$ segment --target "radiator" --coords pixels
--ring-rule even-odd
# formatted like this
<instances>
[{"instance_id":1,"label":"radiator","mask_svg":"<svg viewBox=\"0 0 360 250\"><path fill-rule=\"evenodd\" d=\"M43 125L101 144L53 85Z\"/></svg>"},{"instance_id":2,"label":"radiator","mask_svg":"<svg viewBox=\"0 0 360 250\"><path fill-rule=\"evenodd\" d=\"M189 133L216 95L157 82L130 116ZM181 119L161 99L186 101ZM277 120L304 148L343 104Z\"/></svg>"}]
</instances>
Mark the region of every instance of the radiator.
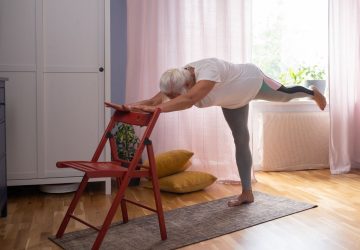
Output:
<instances>
[{"instance_id":1,"label":"radiator","mask_svg":"<svg viewBox=\"0 0 360 250\"><path fill-rule=\"evenodd\" d=\"M262 117L262 160L261 169L265 171L284 171L314 169L325 168L329 168L329 119L327 111L323 113L317 112L294 112L290 113L282 112L263 112Z\"/></svg>"}]
</instances>

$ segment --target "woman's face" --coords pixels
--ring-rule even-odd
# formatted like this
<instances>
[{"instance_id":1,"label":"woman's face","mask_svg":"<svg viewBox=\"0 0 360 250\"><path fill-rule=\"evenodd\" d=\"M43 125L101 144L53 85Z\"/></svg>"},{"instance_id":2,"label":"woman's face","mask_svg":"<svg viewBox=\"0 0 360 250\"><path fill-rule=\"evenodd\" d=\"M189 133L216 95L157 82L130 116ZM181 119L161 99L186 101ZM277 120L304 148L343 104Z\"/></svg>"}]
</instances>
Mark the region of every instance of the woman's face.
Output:
<instances>
[{"instance_id":1,"label":"woman's face","mask_svg":"<svg viewBox=\"0 0 360 250\"><path fill-rule=\"evenodd\" d=\"M190 82L186 82L184 86L186 92L190 90L195 84L195 82L193 81L188 81ZM172 92L170 93L164 93L168 98L173 99L181 95L181 93Z\"/></svg>"}]
</instances>

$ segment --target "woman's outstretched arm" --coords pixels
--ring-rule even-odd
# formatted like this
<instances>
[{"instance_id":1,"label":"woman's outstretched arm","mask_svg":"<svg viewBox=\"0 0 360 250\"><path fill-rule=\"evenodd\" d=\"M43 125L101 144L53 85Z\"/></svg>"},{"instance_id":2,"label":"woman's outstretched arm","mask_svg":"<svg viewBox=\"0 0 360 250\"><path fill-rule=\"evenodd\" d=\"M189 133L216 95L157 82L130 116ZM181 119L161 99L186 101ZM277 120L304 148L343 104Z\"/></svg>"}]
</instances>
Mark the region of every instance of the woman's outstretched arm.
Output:
<instances>
[{"instance_id":1,"label":"woman's outstretched arm","mask_svg":"<svg viewBox=\"0 0 360 250\"><path fill-rule=\"evenodd\" d=\"M164 112L169 112L187 109L191 107L196 103L206 96L213 88L216 82L205 80L201 80L194 85L187 93L180 95L166 102L163 102L156 105L147 105L141 104L132 106L132 108L140 109L140 110L148 112L154 112L155 108L160 108Z\"/></svg>"}]
</instances>

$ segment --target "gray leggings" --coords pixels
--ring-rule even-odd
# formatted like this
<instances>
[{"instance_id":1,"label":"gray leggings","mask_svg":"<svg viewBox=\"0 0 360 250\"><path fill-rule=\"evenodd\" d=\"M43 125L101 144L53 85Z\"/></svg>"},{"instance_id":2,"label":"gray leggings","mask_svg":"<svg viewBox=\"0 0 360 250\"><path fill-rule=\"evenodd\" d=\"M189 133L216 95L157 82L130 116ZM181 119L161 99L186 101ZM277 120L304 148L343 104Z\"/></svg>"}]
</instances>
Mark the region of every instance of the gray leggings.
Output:
<instances>
[{"instance_id":1,"label":"gray leggings","mask_svg":"<svg viewBox=\"0 0 360 250\"><path fill-rule=\"evenodd\" d=\"M226 120L232 132L234 140L236 151L236 161L238 168L239 173L241 180L243 190L251 190L251 177L252 157L250 149L249 142L250 137L247 125L248 123L248 117L249 105L236 109L232 109L222 108L223 113ZM302 92L303 90L294 89L293 93L287 93L282 91L276 90L271 89L267 84L263 83L261 88L255 98L258 99L270 101L285 102L289 101L295 98L309 97L313 96L309 93ZM291 88L288 88L289 92L291 91Z\"/></svg>"},{"instance_id":2,"label":"gray leggings","mask_svg":"<svg viewBox=\"0 0 360 250\"><path fill-rule=\"evenodd\" d=\"M251 190L251 177L252 157L249 144L249 133L247 124L248 122L248 117L249 105L236 109L232 109L222 108L223 113L226 120L232 132L234 140L236 151L236 160L243 190Z\"/></svg>"}]
</instances>

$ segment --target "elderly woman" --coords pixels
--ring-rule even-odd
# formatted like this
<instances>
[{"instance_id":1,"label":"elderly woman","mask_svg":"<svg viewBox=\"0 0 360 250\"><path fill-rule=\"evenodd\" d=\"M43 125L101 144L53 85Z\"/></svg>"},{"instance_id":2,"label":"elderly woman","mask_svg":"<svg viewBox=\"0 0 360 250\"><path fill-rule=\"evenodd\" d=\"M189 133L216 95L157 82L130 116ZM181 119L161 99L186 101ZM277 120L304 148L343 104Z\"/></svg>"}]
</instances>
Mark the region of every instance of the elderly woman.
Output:
<instances>
[{"instance_id":1,"label":"elderly woman","mask_svg":"<svg viewBox=\"0 0 360 250\"><path fill-rule=\"evenodd\" d=\"M225 118L232 132L236 149L236 160L242 184L242 192L236 199L229 202L227 206L236 206L245 203L250 203L254 201L254 197L252 192L251 179L252 158L249 145L248 117L249 101L257 99L286 102L295 98L309 97L314 100L321 110L324 110L326 103L326 99L316 88L308 89L302 86L288 87L283 86L278 82L266 76L259 68L252 64L235 64L215 58L209 58L187 64L184 68L170 69L163 73L160 80L160 92L150 99L131 104L121 105L115 105L118 110L140 110L148 112L153 112L156 108L160 108L162 112L169 112L187 109L194 105L200 108L212 106L221 106Z\"/></svg>"}]
</instances>

